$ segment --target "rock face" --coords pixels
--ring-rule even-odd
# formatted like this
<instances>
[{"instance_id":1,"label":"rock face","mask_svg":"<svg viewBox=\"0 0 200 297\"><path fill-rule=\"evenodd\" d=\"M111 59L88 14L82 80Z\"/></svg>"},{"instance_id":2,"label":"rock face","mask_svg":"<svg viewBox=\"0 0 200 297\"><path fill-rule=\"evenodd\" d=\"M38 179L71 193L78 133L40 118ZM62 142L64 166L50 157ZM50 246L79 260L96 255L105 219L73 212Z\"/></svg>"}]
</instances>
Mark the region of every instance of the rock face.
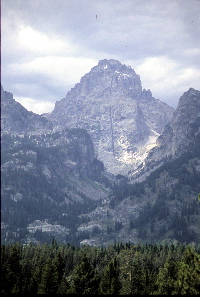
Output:
<instances>
[{"instance_id":1,"label":"rock face","mask_svg":"<svg viewBox=\"0 0 200 297\"><path fill-rule=\"evenodd\" d=\"M104 172L104 168L101 162L94 158L94 151L91 139L86 131L82 129L75 129L47 134L37 135L12 135L5 133L2 136L1 167L1 206L2 240L6 242L19 239L26 242L38 240L42 239L37 237L37 230L46 242L48 234L59 240L68 241L75 235L74 229L79 221L79 214L86 213L94 209L97 200L106 198L110 192L99 182Z\"/></svg>"},{"instance_id":2,"label":"rock face","mask_svg":"<svg viewBox=\"0 0 200 297\"><path fill-rule=\"evenodd\" d=\"M196 144L197 139L199 138L200 132L200 91L191 88L180 97L178 105L175 111L172 119L165 127L161 135L157 138L156 147L154 147L148 156L145 161L145 166L138 171L133 173L133 177L140 176L145 176L148 172L148 174L153 170L155 170L155 167L161 165L168 160L174 159L178 157L184 153L188 151L188 147L191 147Z\"/></svg>"},{"instance_id":3,"label":"rock face","mask_svg":"<svg viewBox=\"0 0 200 297\"><path fill-rule=\"evenodd\" d=\"M129 169L138 167L147 155L148 151L154 146L157 138L166 124L171 120L174 110L166 104L153 98L150 90L142 90L140 78L130 66L123 65L117 60L100 60L97 66L93 67L90 72L81 78L80 83L76 84L68 93L65 98L56 103L53 112L46 117L59 129L65 127L72 128L76 127L81 128L85 128L89 133L93 141L98 158L103 161L107 169L114 174L121 173L126 174Z\"/></svg>"},{"instance_id":4,"label":"rock face","mask_svg":"<svg viewBox=\"0 0 200 297\"><path fill-rule=\"evenodd\" d=\"M200 91L191 88L181 96L179 102L178 106L175 112L171 122L166 126L161 136L158 138L157 143L160 148L165 150L165 152L172 155L173 157L178 156L184 152L190 142L194 140L195 134L199 132L200 128Z\"/></svg>"},{"instance_id":5,"label":"rock face","mask_svg":"<svg viewBox=\"0 0 200 297\"><path fill-rule=\"evenodd\" d=\"M74 229L79 221L79 214L93 210L97 200L102 199L108 196L109 191L101 181L106 178L103 163L96 159L93 144L89 135L85 129L64 129L61 131L53 132L52 125L46 118L28 111L15 101L12 94L2 90L2 114L1 157L1 198L2 206L1 210L2 238L6 242L10 240L22 239L28 242L36 239L38 228L40 234L52 232L60 239L69 241L74 235ZM23 235L21 238L21 231Z\"/></svg>"},{"instance_id":6,"label":"rock face","mask_svg":"<svg viewBox=\"0 0 200 297\"><path fill-rule=\"evenodd\" d=\"M111 239L115 242L157 242L163 240L177 240L181 242L199 242L200 238L199 218L200 208L198 197L200 186L200 151L199 147L200 139L200 92L191 88L180 97L178 106L171 121L166 126L157 140L157 147L153 148L146 159L143 166L133 173L133 180L128 179L128 185L126 185L126 180L121 179L118 186L113 188L112 196L108 199L99 207L85 216L89 221L80 225L79 229L84 228L89 231L91 226L98 225L100 232L99 237L91 235L89 240L81 242L93 245L94 240L101 242L111 243ZM105 233L109 225L109 236Z\"/></svg>"},{"instance_id":7,"label":"rock face","mask_svg":"<svg viewBox=\"0 0 200 297\"><path fill-rule=\"evenodd\" d=\"M1 129L2 133L9 133L14 135L21 134L39 134L52 131L53 127L51 122L50 122L43 116L38 115L25 109L20 103L16 102L13 98L13 94L9 92L3 90L3 88L1 85Z\"/></svg>"},{"instance_id":8,"label":"rock face","mask_svg":"<svg viewBox=\"0 0 200 297\"><path fill-rule=\"evenodd\" d=\"M57 187L55 181L61 179L65 180L69 179L68 184L74 184L73 178L78 180L73 188L75 192L85 192L79 184L80 177L84 176L90 179L98 178L104 170L103 164L95 158L94 147L91 138L85 129L64 129L60 131L53 132L53 124L43 116L38 115L28 111L19 103L14 100L11 93L5 91L1 87L2 111L1 123L2 127L1 131L2 137L2 172L9 170L14 172L16 170L24 170L34 175L40 174L44 175L50 183ZM90 193L83 193L91 199ZM14 154L9 152L15 150ZM84 187L89 188L85 183ZM60 190L63 190L61 186Z\"/></svg>"},{"instance_id":9,"label":"rock face","mask_svg":"<svg viewBox=\"0 0 200 297\"><path fill-rule=\"evenodd\" d=\"M43 117L29 112L13 99L12 94L2 91L2 136L1 167L2 179L1 190L2 238L5 243L22 240L23 243L52 241L52 237L62 241L74 244L107 244L117 242L156 242L167 239L177 240L185 243L196 242L200 241L199 222L200 205L197 198L200 186L200 152L199 148L200 138L200 92L190 88L180 99L179 104L170 122L161 130L167 117L163 118L164 111L169 109L166 105L153 98L150 92L136 88L130 97L125 96L126 90L121 87L120 96L115 88L111 97L76 97L73 93L83 89L80 82L69 94L73 98L66 102L66 98L60 101L51 116L56 116L52 120L58 127L54 126ZM151 148L151 137L155 139L157 134L161 134L157 139L157 146L152 149L145 160L131 180L121 175L115 176L106 172L103 163L97 159L91 138L85 129L80 128L61 128L68 125L72 127L81 113L77 111L78 98L82 105L83 114L82 123L87 126L97 144L107 149L105 155L112 154L117 159L120 155L120 149L128 154L130 150L134 156L139 155L141 161L147 152L143 145L143 153L140 146L146 142ZM129 150L124 150L119 146L116 126L120 136L126 136ZM124 67L134 80L133 90L139 80L134 71ZM108 111L94 121L95 113L107 107ZM102 71L109 69L104 62L104 66ZM59 112L62 116L59 122ZM72 108L67 109L68 103ZM58 109L59 104L64 108ZM66 110L70 113L66 117ZM121 97L125 100L124 106ZM113 133L108 137L109 131ZM77 122L80 127L82 122ZM120 65L114 61L114 65ZM121 109L117 108L120 103ZM97 93L101 94L99 88ZM99 126L95 126L96 121Z\"/></svg>"}]
</instances>

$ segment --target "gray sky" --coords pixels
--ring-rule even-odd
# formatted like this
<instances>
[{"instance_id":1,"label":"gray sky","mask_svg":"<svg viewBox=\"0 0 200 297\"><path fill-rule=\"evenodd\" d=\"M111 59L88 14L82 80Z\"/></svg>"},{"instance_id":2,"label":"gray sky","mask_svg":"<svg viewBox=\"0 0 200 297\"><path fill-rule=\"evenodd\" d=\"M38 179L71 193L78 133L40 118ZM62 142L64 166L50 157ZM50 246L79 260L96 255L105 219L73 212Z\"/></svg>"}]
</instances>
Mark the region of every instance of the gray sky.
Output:
<instances>
[{"instance_id":1,"label":"gray sky","mask_svg":"<svg viewBox=\"0 0 200 297\"><path fill-rule=\"evenodd\" d=\"M67 93L79 80L85 74L102 59L116 59L122 63L131 66L140 77L143 88L150 89L154 97L176 108L180 96L191 87L200 90L200 0L194 0L1 0L1 82L5 90L13 93L15 99L28 109L38 113L49 112L53 110L55 102L65 97Z\"/></svg>"}]
</instances>

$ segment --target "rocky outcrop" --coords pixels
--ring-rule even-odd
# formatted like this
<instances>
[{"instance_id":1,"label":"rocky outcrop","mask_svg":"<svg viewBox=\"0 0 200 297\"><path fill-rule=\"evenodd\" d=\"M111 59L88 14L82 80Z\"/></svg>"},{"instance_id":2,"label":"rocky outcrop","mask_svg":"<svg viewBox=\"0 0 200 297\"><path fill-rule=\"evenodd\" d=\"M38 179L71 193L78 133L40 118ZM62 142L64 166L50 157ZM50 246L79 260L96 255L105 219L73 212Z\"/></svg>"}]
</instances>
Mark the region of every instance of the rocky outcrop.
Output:
<instances>
[{"instance_id":1,"label":"rocky outcrop","mask_svg":"<svg viewBox=\"0 0 200 297\"><path fill-rule=\"evenodd\" d=\"M172 120L165 127L161 135L157 138L156 147L152 149L144 163L145 165L138 171L132 172L132 176L135 177L139 175L141 181L141 176L144 177L152 171L157 167L161 165L168 160L177 158L178 157L189 150L190 152L193 145L193 143L196 148L196 141L200 134L200 91L191 88L181 96L176 110L175 111Z\"/></svg>"},{"instance_id":2,"label":"rocky outcrop","mask_svg":"<svg viewBox=\"0 0 200 297\"><path fill-rule=\"evenodd\" d=\"M9 240L22 240L26 242L38 240L47 240L47 236L69 241L72 237L76 238L75 229L79 221L78 215L83 212L86 213L94 209L97 201L106 198L110 192L101 182L101 177L104 173L104 168L101 162L95 159L93 145L87 132L82 129L76 129L70 130L66 129L65 131L38 135L12 135L5 133L2 136L1 167L1 203L2 240L9 243ZM48 226L45 222L49 222ZM38 231L40 235L38 239Z\"/></svg>"},{"instance_id":3,"label":"rocky outcrop","mask_svg":"<svg viewBox=\"0 0 200 297\"><path fill-rule=\"evenodd\" d=\"M45 242L53 238L74 244L108 244L112 242L152 242L167 239L178 240L186 243L199 242L199 205L197 197L199 189L200 165L199 161L200 121L199 91L191 89L182 96L172 119L162 132L162 127L169 117L168 112L172 110L163 103L153 98L150 91L142 90L137 86L130 97L121 80L119 95L116 87L110 96L101 98L101 90L96 90L100 97L86 96L82 99L82 87L80 82L68 96L57 104L51 119L55 132L47 133L46 126L42 124L43 117L30 113L14 100L12 94L2 91L3 123L1 164L2 182L1 192L2 202L2 240L6 243L23 240L24 243L33 242ZM115 162L127 154L120 164L127 164L131 155L142 164L132 181L121 175L113 176L104 171L104 164L97 159L91 138L83 126L87 128L99 148L98 153L110 162L111 154ZM124 71L131 74L135 84L139 83L139 78L129 66ZM108 65L101 64L102 71L120 65L114 61ZM155 148L150 150L154 140L160 134ZM76 123L83 109L83 119ZM92 94L92 89L88 92L88 85L85 89L86 94ZM144 154L149 155L142 165ZM82 105L79 112L77 105L80 101ZM100 109L104 110L104 113L97 116ZM145 179L146 174L146 180L142 183L134 183ZM46 118L44 123L51 126ZM121 75L116 71L119 81ZM98 64L95 69L100 72ZM66 128L67 122L71 129ZM75 125L81 128L71 128ZM134 178L138 173L138 179ZM76 91L79 96L75 96Z\"/></svg>"},{"instance_id":4,"label":"rocky outcrop","mask_svg":"<svg viewBox=\"0 0 200 297\"><path fill-rule=\"evenodd\" d=\"M62 180L67 181L69 187L74 188L73 192L83 193L87 197L93 199L94 193L92 194L94 188L79 180L83 177L93 180L97 177L98 181L104 169L103 164L95 158L94 147L91 138L85 129L64 129L61 131L53 132L53 124L43 116L38 115L28 111L19 103L14 100L12 94L1 89L2 106L2 115L1 119L2 129L1 128L2 136L2 173L8 172L22 171L34 176L40 176L55 187L61 188L59 190L69 192L68 188L65 189L60 186ZM76 199L80 199L79 194L76 194ZM76 186L74 186L74 180L76 180Z\"/></svg>"},{"instance_id":5,"label":"rocky outcrop","mask_svg":"<svg viewBox=\"0 0 200 297\"><path fill-rule=\"evenodd\" d=\"M166 154L171 154L174 158L174 156L178 156L183 153L185 149L187 149L188 145L194 138L196 133L200 132L200 91L191 88L181 96L178 105L171 122L165 128L162 134L157 141L158 146L163 150L164 149Z\"/></svg>"},{"instance_id":6,"label":"rocky outcrop","mask_svg":"<svg viewBox=\"0 0 200 297\"><path fill-rule=\"evenodd\" d=\"M3 88L1 85L1 129L2 133L9 133L14 135L25 134L38 134L50 132L54 129L53 128L52 123L48 121L45 117L34 113L29 111L25 108L19 103L13 99L13 94L9 92L3 90Z\"/></svg>"},{"instance_id":7,"label":"rocky outcrop","mask_svg":"<svg viewBox=\"0 0 200 297\"><path fill-rule=\"evenodd\" d=\"M63 240L69 240L75 235L74 231L79 220L78 215L84 212L88 212L95 207L96 201L101 200L108 196L109 190L104 185L103 181L107 179L103 163L96 159L93 144L89 135L85 129L64 129L60 131L53 132L53 125L46 118L28 111L13 99L13 95L2 90L2 126L1 149L1 173L2 177L1 190L1 201L2 203L1 214L3 230L2 239L6 242L18 239L22 239L28 241L29 236L33 236L31 240L35 240L38 234L38 228L40 234L38 240L41 240L40 235L45 236L45 241L47 232ZM34 228L37 221L40 227Z\"/></svg>"},{"instance_id":8,"label":"rocky outcrop","mask_svg":"<svg viewBox=\"0 0 200 297\"><path fill-rule=\"evenodd\" d=\"M52 113L46 116L57 129L77 127L86 129L91 136L98 158L103 161L108 170L113 173L126 173L128 169L139 166L143 159L147 156L149 149L155 146L156 139L164 127L171 119L174 110L166 104L152 97L150 90L142 90L140 78L130 66L122 65L118 60L100 60L97 66L93 67L90 72L81 78L80 83L76 84L68 93L65 98L57 102Z\"/></svg>"}]
</instances>

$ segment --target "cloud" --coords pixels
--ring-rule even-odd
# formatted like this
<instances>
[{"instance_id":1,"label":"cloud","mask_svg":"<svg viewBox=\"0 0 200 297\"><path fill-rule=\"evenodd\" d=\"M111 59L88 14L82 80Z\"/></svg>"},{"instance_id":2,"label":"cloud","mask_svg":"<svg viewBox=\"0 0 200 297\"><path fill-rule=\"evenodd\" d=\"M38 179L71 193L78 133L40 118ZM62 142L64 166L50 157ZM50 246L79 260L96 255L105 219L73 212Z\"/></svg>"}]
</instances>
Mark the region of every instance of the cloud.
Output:
<instances>
[{"instance_id":1,"label":"cloud","mask_svg":"<svg viewBox=\"0 0 200 297\"><path fill-rule=\"evenodd\" d=\"M91 59L89 59L78 57L50 56L43 57L37 57L33 60L21 63L13 63L8 66L4 75L8 77L12 77L13 80L12 89L15 98L17 96L23 97L25 93L28 95L27 97L40 100L49 100L49 102L54 102L64 97L67 93L74 85L80 81L81 77L91 69L98 61Z\"/></svg>"},{"instance_id":2,"label":"cloud","mask_svg":"<svg viewBox=\"0 0 200 297\"><path fill-rule=\"evenodd\" d=\"M4 89L13 93L15 97L21 98L25 97L39 102L43 101L52 103L63 98L70 89L79 82L81 77L86 73L102 59L109 58L117 59L122 63L130 65L140 75L143 86L152 91L154 97L176 106L179 96L191 86L198 89L200 63L199 59L200 43L199 37L200 33L200 1L192 0L156 0L152 1L146 0L83 0L2 0L2 82Z\"/></svg>"},{"instance_id":3,"label":"cloud","mask_svg":"<svg viewBox=\"0 0 200 297\"><path fill-rule=\"evenodd\" d=\"M134 69L141 75L147 76L144 78L154 81L160 81L162 80L172 72L177 67L177 63L174 61L170 59L165 56L162 56L158 57L150 57L145 59L144 62Z\"/></svg>"},{"instance_id":4,"label":"cloud","mask_svg":"<svg viewBox=\"0 0 200 297\"><path fill-rule=\"evenodd\" d=\"M17 40L18 46L22 49L29 52L34 52L34 54L46 55L49 54L57 54L65 51L67 55L67 53L72 47L70 44L66 46L66 42L63 41L53 36L45 34L41 32L35 30L29 26L25 26L21 25L18 33Z\"/></svg>"},{"instance_id":5,"label":"cloud","mask_svg":"<svg viewBox=\"0 0 200 297\"><path fill-rule=\"evenodd\" d=\"M52 111L54 107L54 104L50 102L46 101L42 101L42 102L38 100L30 98L24 97L15 97L15 100L25 107L28 111L31 111L35 113L40 114L47 113Z\"/></svg>"},{"instance_id":6,"label":"cloud","mask_svg":"<svg viewBox=\"0 0 200 297\"><path fill-rule=\"evenodd\" d=\"M136 72L140 74L141 81L143 82L143 86L147 89L150 84L151 86L151 90L154 96L159 99L165 97L166 100L171 106L176 107L179 97L186 91L191 87L194 88L199 89L200 74L200 70L194 67L185 67L181 65L175 61L165 56L160 57L151 57L147 58L141 63L135 67Z\"/></svg>"},{"instance_id":7,"label":"cloud","mask_svg":"<svg viewBox=\"0 0 200 297\"><path fill-rule=\"evenodd\" d=\"M72 85L79 81L82 75L89 71L96 61L92 59L86 59L79 57L74 57L52 56L46 56L44 57L39 57L29 62L25 63L17 64L13 64L11 68L14 71L20 71L25 74L29 73L36 74L42 74L44 73L53 84L65 86L67 84Z\"/></svg>"}]
</instances>

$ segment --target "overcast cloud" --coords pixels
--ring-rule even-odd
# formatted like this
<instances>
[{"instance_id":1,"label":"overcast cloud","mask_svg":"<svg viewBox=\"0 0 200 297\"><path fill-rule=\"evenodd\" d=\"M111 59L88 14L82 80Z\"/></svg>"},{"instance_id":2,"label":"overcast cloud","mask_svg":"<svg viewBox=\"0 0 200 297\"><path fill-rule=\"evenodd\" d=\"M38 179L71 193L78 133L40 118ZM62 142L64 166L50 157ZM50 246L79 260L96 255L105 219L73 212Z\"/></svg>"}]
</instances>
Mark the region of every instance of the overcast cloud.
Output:
<instances>
[{"instance_id":1,"label":"overcast cloud","mask_svg":"<svg viewBox=\"0 0 200 297\"><path fill-rule=\"evenodd\" d=\"M85 74L102 59L117 59L122 63L131 66L141 78L143 88L150 89L154 97L176 107L180 96L191 87L200 90L200 0L194 0L48 0L1 0L1 82L5 90L13 93L15 99L28 109L40 114L44 112L49 112L53 110L55 102L65 97L67 93L79 80Z\"/></svg>"}]
</instances>

